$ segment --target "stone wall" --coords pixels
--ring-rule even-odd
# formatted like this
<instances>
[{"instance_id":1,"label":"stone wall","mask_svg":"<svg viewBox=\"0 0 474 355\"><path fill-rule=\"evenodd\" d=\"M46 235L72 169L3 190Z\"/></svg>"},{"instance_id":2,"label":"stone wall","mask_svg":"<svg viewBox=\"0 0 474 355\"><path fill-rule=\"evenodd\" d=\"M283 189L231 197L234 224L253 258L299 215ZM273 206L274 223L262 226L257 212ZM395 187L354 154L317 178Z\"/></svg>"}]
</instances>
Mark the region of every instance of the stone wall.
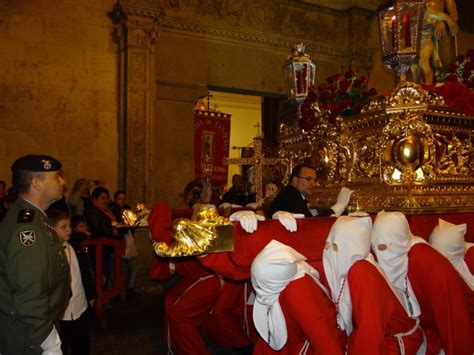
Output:
<instances>
[{"instance_id":1,"label":"stone wall","mask_svg":"<svg viewBox=\"0 0 474 355\"><path fill-rule=\"evenodd\" d=\"M111 39L112 24L107 16L115 0L17 0L12 1L0 1L0 178L10 183L11 175L9 169L12 162L18 156L31 153L42 153L54 155L62 161L69 187L80 177L103 180L112 191L117 187L117 75L116 48Z\"/></svg>"},{"instance_id":2,"label":"stone wall","mask_svg":"<svg viewBox=\"0 0 474 355\"><path fill-rule=\"evenodd\" d=\"M149 134L136 140L131 136L127 138L128 150L140 149L144 153L133 161L127 158L127 189L140 198L149 202L164 199L174 206L178 204L176 198L193 174L193 103L206 93L208 86L265 94L285 94L281 68L290 53L290 45L303 41L307 44L307 51L318 65L316 81L321 81L330 75L349 68L369 74L372 66L372 57L375 49L368 46L371 24L369 8L350 8L347 1L339 1L335 7L307 2L260 0L245 0L224 2L215 0L205 1L124 0L119 2L126 16L122 16L122 25L138 35L127 35L136 43L136 38L146 38L127 55L134 63L138 57L138 51L143 56L152 58L148 72L153 71L155 80L151 83L143 80L136 91L148 94L125 98L128 104L127 127L149 127ZM153 42L153 54L149 55L149 41ZM150 182L147 186L140 185L144 178ZM133 111L132 107L140 108L141 112ZM149 102L151 96L153 105L142 104ZM125 76L130 79L132 72Z\"/></svg>"}]
</instances>

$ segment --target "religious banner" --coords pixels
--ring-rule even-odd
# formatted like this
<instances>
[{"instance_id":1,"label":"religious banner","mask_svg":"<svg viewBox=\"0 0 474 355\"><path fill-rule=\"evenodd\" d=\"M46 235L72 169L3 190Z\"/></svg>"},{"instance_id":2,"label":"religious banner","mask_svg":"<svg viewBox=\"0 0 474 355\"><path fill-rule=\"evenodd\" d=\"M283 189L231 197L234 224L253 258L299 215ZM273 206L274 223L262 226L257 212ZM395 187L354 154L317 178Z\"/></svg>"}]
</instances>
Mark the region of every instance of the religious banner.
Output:
<instances>
[{"instance_id":1,"label":"religious banner","mask_svg":"<svg viewBox=\"0 0 474 355\"><path fill-rule=\"evenodd\" d=\"M195 134L194 143L194 171L196 180L201 180L203 173L203 166L212 164L212 176L211 181L214 186L225 185L227 181L228 168L224 163L224 158L229 157L230 133L230 121L231 115L220 112L204 110L194 110L194 130Z\"/></svg>"}]
</instances>

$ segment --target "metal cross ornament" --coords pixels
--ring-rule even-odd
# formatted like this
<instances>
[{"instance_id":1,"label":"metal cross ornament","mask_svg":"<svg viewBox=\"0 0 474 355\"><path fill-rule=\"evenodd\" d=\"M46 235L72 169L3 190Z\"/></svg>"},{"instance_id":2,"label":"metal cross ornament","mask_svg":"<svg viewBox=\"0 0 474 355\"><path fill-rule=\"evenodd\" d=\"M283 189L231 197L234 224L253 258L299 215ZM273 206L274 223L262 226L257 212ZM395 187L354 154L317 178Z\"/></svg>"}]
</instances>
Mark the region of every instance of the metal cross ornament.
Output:
<instances>
[{"instance_id":1,"label":"metal cross ornament","mask_svg":"<svg viewBox=\"0 0 474 355\"><path fill-rule=\"evenodd\" d=\"M263 188L262 184L263 180L263 169L265 165L275 165L279 162L279 158L266 158L263 153L263 139L259 134L253 139L254 143L254 153L253 157L245 158L224 158L224 165L229 165L233 164L238 165L250 165L254 167L256 179L255 186L256 184L256 201L259 201L263 196Z\"/></svg>"}]
</instances>

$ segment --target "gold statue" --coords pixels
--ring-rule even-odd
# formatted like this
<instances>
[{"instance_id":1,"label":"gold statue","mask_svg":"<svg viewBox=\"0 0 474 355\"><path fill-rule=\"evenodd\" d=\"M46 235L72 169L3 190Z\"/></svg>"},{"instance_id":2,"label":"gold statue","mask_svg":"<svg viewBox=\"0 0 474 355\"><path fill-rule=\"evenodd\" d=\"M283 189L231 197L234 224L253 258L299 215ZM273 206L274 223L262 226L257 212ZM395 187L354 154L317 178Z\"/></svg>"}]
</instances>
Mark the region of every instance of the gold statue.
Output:
<instances>
[{"instance_id":1,"label":"gold statue","mask_svg":"<svg viewBox=\"0 0 474 355\"><path fill-rule=\"evenodd\" d=\"M420 51L420 57L419 64L411 69L414 81L419 83L430 84L434 83L435 69L443 65L440 55L440 42L447 39L447 28L449 31L449 35L455 37L459 29L457 24L458 16L455 0L427 0L422 29L422 37ZM450 61L454 61L454 56L451 56ZM443 64L450 64L448 62Z\"/></svg>"},{"instance_id":2,"label":"gold statue","mask_svg":"<svg viewBox=\"0 0 474 355\"><path fill-rule=\"evenodd\" d=\"M147 222L150 211L146 207L143 203L137 202L133 209L126 209L121 212L122 222L114 225L114 227L122 228L137 227L143 227L148 226Z\"/></svg>"},{"instance_id":3,"label":"gold statue","mask_svg":"<svg viewBox=\"0 0 474 355\"><path fill-rule=\"evenodd\" d=\"M209 252L228 251L233 249L232 224L229 220L219 215L214 205L199 205L196 214L196 221L183 218L179 218L173 222L172 228L173 242L169 247L165 242L156 243L154 247L155 252L161 257L179 257L205 254ZM217 243L217 238L226 239Z\"/></svg>"}]
</instances>

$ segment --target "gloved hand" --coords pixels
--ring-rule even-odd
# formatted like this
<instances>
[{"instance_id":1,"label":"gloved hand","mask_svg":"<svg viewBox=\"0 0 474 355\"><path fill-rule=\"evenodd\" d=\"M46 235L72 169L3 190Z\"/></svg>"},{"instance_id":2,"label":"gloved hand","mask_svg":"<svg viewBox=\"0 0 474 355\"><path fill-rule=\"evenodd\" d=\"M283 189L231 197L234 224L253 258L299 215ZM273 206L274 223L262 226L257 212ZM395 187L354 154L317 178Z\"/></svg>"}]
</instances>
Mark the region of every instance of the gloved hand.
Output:
<instances>
[{"instance_id":1,"label":"gloved hand","mask_svg":"<svg viewBox=\"0 0 474 355\"><path fill-rule=\"evenodd\" d=\"M224 209L229 208L242 208L242 206L241 205L226 203L228 202L224 202L220 204L219 207L220 208Z\"/></svg>"},{"instance_id":2,"label":"gloved hand","mask_svg":"<svg viewBox=\"0 0 474 355\"><path fill-rule=\"evenodd\" d=\"M229 208L232 206L230 203L224 202L220 204L219 207L220 208L224 209Z\"/></svg>"},{"instance_id":3,"label":"gloved hand","mask_svg":"<svg viewBox=\"0 0 474 355\"><path fill-rule=\"evenodd\" d=\"M244 230L248 233L252 233L257 230L257 221L264 221L266 217L259 215L256 214L252 211L237 211L230 215L229 220L233 222L238 221Z\"/></svg>"},{"instance_id":4,"label":"gloved hand","mask_svg":"<svg viewBox=\"0 0 474 355\"><path fill-rule=\"evenodd\" d=\"M264 199L260 199L258 202L250 203L249 203L245 206L248 208L256 209L255 210L259 208L263 205Z\"/></svg>"},{"instance_id":5,"label":"gloved hand","mask_svg":"<svg viewBox=\"0 0 474 355\"><path fill-rule=\"evenodd\" d=\"M344 211L346 207L350 200L351 196L354 191L349 189L345 187L343 187L340 191L337 198L336 204L334 204L331 208L334 212L337 217L341 215Z\"/></svg>"},{"instance_id":6,"label":"gloved hand","mask_svg":"<svg viewBox=\"0 0 474 355\"><path fill-rule=\"evenodd\" d=\"M53 329L46 339L45 339L41 345L42 351L43 349L42 355L62 355L61 345L61 341L58 333L54 326L53 325Z\"/></svg>"},{"instance_id":7,"label":"gloved hand","mask_svg":"<svg viewBox=\"0 0 474 355\"><path fill-rule=\"evenodd\" d=\"M277 220L285 227L288 231L293 232L297 231L297 226L296 219L298 219L305 218L304 214L295 214L285 211L277 211L272 215L272 219Z\"/></svg>"}]
</instances>

